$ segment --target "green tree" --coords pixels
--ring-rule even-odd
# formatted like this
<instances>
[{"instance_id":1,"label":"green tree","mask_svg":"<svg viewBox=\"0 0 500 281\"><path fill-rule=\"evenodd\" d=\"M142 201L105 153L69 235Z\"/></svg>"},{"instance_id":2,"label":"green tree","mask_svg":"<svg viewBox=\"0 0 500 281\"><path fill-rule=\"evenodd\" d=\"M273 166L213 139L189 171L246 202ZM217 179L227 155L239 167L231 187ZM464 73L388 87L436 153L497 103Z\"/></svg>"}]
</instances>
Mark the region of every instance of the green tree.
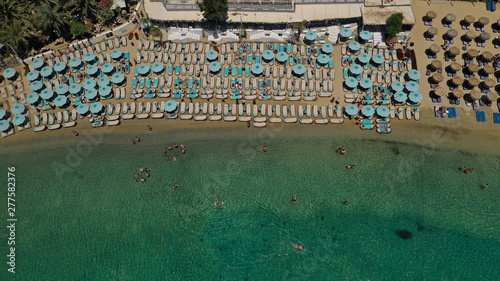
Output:
<instances>
[{"instance_id":1,"label":"green tree","mask_svg":"<svg viewBox=\"0 0 500 281\"><path fill-rule=\"evenodd\" d=\"M23 24L29 25L30 23L31 9L29 9L29 4L23 1L13 0L0 0L0 20L3 24L0 24L0 28L5 27L10 24L12 24L17 21Z\"/></svg>"},{"instance_id":2,"label":"green tree","mask_svg":"<svg viewBox=\"0 0 500 281\"><path fill-rule=\"evenodd\" d=\"M297 29L297 38L299 38L303 31L306 27L305 25L306 23L305 19L304 21L300 22L293 23L293 28L296 29Z\"/></svg>"},{"instance_id":3,"label":"green tree","mask_svg":"<svg viewBox=\"0 0 500 281\"><path fill-rule=\"evenodd\" d=\"M64 15L61 11L61 7L59 5L51 6L47 3L45 3L38 7L37 6L37 11L34 18L38 23L39 26L42 30L51 32L52 30L56 30L60 36L64 32L62 31L66 30L68 23Z\"/></svg>"},{"instance_id":4,"label":"green tree","mask_svg":"<svg viewBox=\"0 0 500 281\"><path fill-rule=\"evenodd\" d=\"M400 32L402 31L402 24L403 18L404 18L402 13L395 13L390 16L386 21L386 30L389 36L394 36Z\"/></svg>"},{"instance_id":5,"label":"green tree","mask_svg":"<svg viewBox=\"0 0 500 281\"><path fill-rule=\"evenodd\" d=\"M162 46L163 34L159 26L155 24L152 24L150 27L150 32L153 37L154 37L158 36L160 40L160 43Z\"/></svg>"},{"instance_id":6,"label":"green tree","mask_svg":"<svg viewBox=\"0 0 500 281\"><path fill-rule=\"evenodd\" d=\"M207 20L215 23L215 37L219 36L218 35L218 29L217 29L219 21L224 20L228 15L228 7L227 0L203 0L202 3L198 3L200 11L203 13L203 17Z\"/></svg>"},{"instance_id":7,"label":"green tree","mask_svg":"<svg viewBox=\"0 0 500 281\"><path fill-rule=\"evenodd\" d=\"M66 7L70 12L72 14L79 14L83 15L85 19L89 18L96 15L95 11L97 10L98 4L95 0L69 0L71 1L67 2Z\"/></svg>"},{"instance_id":8,"label":"green tree","mask_svg":"<svg viewBox=\"0 0 500 281\"><path fill-rule=\"evenodd\" d=\"M84 24L80 22L76 21L71 23L70 32L76 37L80 37L88 33L88 27Z\"/></svg>"},{"instance_id":9,"label":"green tree","mask_svg":"<svg viewBox=\"0 0 500 281\"><path fill-rule=\"evenodd\" d=\"M112 10L108 9L100 9L98 13L98 19L100 23L104 25L108 25L114 17L114 13Z\"/></svg>"},{"instance_id":10,"label":"green tree","mask_svg":"<svg viewBox=\"0 0 500 281\"><path fill-rule=\"evenodd\" d=\"M30 32L27 26L17 21L9 25L5 25L1 31L0 29L0 42L4 42L8 44L12 47L16 53L24 54L28 50L29 44L29 39L33 36Z\"/></svg>"}]
</instances>

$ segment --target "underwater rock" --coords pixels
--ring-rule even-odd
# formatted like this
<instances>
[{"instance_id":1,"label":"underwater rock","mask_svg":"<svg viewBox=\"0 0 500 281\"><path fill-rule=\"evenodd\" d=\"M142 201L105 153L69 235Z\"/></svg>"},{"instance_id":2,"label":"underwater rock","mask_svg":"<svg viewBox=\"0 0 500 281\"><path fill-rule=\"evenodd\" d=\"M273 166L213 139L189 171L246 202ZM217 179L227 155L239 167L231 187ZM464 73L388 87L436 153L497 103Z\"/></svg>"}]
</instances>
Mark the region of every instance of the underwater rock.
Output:
<instances>
[{"instance_id":1,"label":"underwater rock","mask_svg":"<svg viewBox=\"0 0 500 281\"><path fill-rule=\"evenodd\" d=\"M395 232L397 236L398 236L403 239L409 239L413 237L413 232L406 230L396 230Z\"/></svg>"}]
</instances>

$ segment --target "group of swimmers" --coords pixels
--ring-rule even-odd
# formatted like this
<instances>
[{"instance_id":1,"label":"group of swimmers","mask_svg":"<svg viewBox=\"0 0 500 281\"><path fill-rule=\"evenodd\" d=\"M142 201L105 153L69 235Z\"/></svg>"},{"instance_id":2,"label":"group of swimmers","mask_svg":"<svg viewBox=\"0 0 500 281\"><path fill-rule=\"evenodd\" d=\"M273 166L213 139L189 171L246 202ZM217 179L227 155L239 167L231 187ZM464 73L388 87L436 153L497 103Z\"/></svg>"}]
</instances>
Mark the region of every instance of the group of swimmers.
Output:
<instances>
[{"instance_id":1,"label":"group of swimmers","mask_svg":"<svg viewBox=\"0 0 500 281\"><path fill-rule=\"evenodd\" d=\"M167 155L167 150L163 150L164 156L165 154L165 158L168 162L169 158ZM184 154L186 153L186 149L184 145L181 144L182 152ZM179 147L177 143L175 145L174 143L174 148L178 148ZM173 161L176 162L177 160L177 158L175 157L173 157ZM169 145L168 150L172 150L172 147L170 146Z\"/></svg>"},{"instance_id":2,"label":"group of swimmers","mask_svg":"<svg viewBox=\"0 0 500 281\"><path fill-rule=\"evenodd\" d=\"M140 142L140 138L136 137L135 141L134 139L131 139L132 144L135 145L137 141L138 144Z\"/></svg>"},{"instance_id":3,"label":"group of swimmers","mask_svg":"<svg viewBox=\"0 0 500 281\"><path fill-rule=\"evenodd\" d=\"M341 153L339 154L344 155L346 153L345 146L341 146L337 149L337 153Z\"/></svg>"},{"instance_id":4,"label":"group of swimmers","mask_svg":"<svg viewBox=\"0 0 500 281\"><path fill-rule=\"evenodd\" d=\"M214 206L214 208L219 206L220 207L222 208L224 206L225 202L223 201L222 200L219 205L218 203L219 203L217 197L212 205L213 208Z\"/></svg>"},{"instance_id":5,"label":"group of swimmers","mask_svg":"<svg viewBox=\"0 0 500 281\"><path fill-rule=\"evenodd\" d=\"M474 171L474 170L475 169L471 168L468 169L464 166L460 168L460 170L467 174L468 174Z\"/></svg>"},{"instance_id":6,"label":"group of swimmers","mask_svg":"<svg viewBox=\"0 0 500 281\"><path fill-rule=\"evenodd\" d=\"M142 174L143 173L145 172L145 175L148 179L150 176L149 172L150 172L149 168L146 167L146 168L141 167L139 170ZM139 177L141 176L137 173L135 173L134 176L134 180L137 182L139 180L142 182L146 182L146 179L143 177Z\"/></svg>"}]
</instances>

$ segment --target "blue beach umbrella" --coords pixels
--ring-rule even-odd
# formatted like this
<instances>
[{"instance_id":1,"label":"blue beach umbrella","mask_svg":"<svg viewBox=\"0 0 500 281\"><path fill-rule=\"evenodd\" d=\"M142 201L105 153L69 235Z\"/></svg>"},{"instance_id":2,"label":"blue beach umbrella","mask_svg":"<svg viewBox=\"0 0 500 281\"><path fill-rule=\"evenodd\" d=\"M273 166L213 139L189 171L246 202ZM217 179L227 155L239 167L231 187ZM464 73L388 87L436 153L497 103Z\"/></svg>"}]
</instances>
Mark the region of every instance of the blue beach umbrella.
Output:
<instances>
[{"instance_id":1,"label":"blue beach umbrella","mask_svg":"<svg viewBox=\"0 0 500 281\"><path fill-rule=\"evenodd\" d=\"M317 35L315 32L309 31L311 32L308 32L306 33L304 38L309 41L313 41L317 39L318 36Z\"/></svg>"},{"instance_id":2,"label":"blue beach umbrella","mask_svg":"<svg viewBox=\"0 0 500 281\"><path fill-rule=\"evenodd\" d=\"M40 96L38 94L34 93L33 93L29 95L26 100L28 103L34 105L32 104L37 104L40 100Z\"/></svg>"},{"instance_id":3,"label":"blue beach umbrella","mask_svg":"<svg viewBox=\"0 0 500 281\"><path fill-rule=\"evenodd\" d=\"M0 109L0 120L6 119L7 118L7 114L8 114L7 110L3 109Z\"/></svg>"},{"instance_id":4,"label":"blue beach umbrella","mask_svg":"<svg viewBox=\"0 0 500 281\"><path fill-rule=\"evenodd\" d=\"M113 83L118 84L123 83L121 82L125 81L125 76L121 73L116 73L112 76L111 80Z\"/></svg>"},{"instance_id":5,"label":"blue beach umbrella","mask_svg":"<svg viewBox=\"0 0 500 281\"><path fill-rule=\"evenodd\" d=\"M362 63L363 64L365 64L369 62L371 58L367 53L361 53L358 57L358 61Z\"/></svg>"},{"instance_id":6,"label":"blue beach umbrella","mask_svg":"<svg viewBox=\"0 0 500 281\"><path fill-rule=\"evenodd\" d=\"M107 97L111 95L112 93L112 88L108 86L104 86L99 88L99 95L103 97Z\"/></svg>"},{"instance_id":7,"label":"blue beach umbrella","mask_svg":"<svg viewBox=\"0 0 500 281\"><path fill-rule=\"evenodd\" d=\"M356 78L351 77L347 77L345 81L346 86L350 88L354 88L357 87L358 83L358 80L354 79Z\"/></svg>"},{"instance_id":8,"label":"blue beach umbrella","mask_svg":"<svg viewBox=\"0 0 500 281\"><path fill-rule=\"evenodd\" d=\"M317 61L319 64L324 65L328 63L329 63L330 58L329 57L329 56L325 54L322 54L318 56Z\"/></svg>"},{"instance_id":9,"label":"blue beach umbrella","mask_svg":"<svg viewBox=\"0 0 500 281\"><path fill-rule=\"evenodd\" d=\"M392 82L390 86L392 90L396 92L401 91L404 89L404 85L400 82L399 81L396 81Z\"/></svg>"},{"instance_id":10,"label":"blue beach umbrella","mask_svg":"<svg viewBox=\"0 0 500 281\"><path fill-rule=\"evenodd\" d=\"M54 70L53 69L51 66L46 66L44 67L43 67L40 73L43 77L48 77L52 75Z\"/></svg>"},{"instance_id":11,"label":"blue beach umbrella","mask_svg":"<svg viewBox=\"0 0 500 281\"><path fill-rule=\"evenodd\" d=\"M97 102L93 103L90 107L90 111L95 114L96 114L102 111L103 109L104 108L102 103L100 102Z\"/></svg>"},{"instance_id":12,"label":"blue beach umbrella","mask_svg":"<svg viewBox=\"0 0 500 281\"><path fill-rule=\"evenodd\" d=\"M347 28L342 28L344 29L341 29L339 33L341 37L347 38L351 36L352 35L352 31L351 30Z\"/></svg>"},{"instance_id":13,"label":"blue beach umbrella","mask_svg":"<svg viewBox=\"0 0 500 281\"><path fill-rule=\"evenodd\" d=\"M363 78L359 83L360 87L365 88L363 89L367 89L369 88L373 85L373 81L367 78Z\"/></svg>"},{"instance_id":14,"label":"blue beach umbrella","mask_svg":"<svg viewBox=\"0 0 500 281\"><path fill-rule=\"evenodd\" d=\"M328 55L332 53L334 49L333 45L329 43L327 43L322 45L321 50L323 53L328 54Z\"/></svg>"},{"instance_id":15,"label":"blue beach umbrella","mask_svg":"<svg viewBox=\"0 0 500 281\"><path fill-rule=\"evenodd\" d=\"M417 103L416 104L420 103L423 99L423 95L419 92L412 92L408 95L408 99L413 103Z\"/></svg>"},{"instance_id":16,"label":"blue beach umbrella","mask_svg":"<svg viewBox=\"0 0 500 281\"><path fill-rule=\"evenodd\" d=\"M376 114L381 117L388 117L390 113L389 109L385 106L379 106L376 110Z\"/></svg>"},{"instance_id":17,"label":"blue beach umbrella","mask_svg":"<svg viewBox=\"0 0 500 281\"><path fill-rule=\"evenodd\" d=\"M8 68L4 70L3 75L5 78L9 79L13 78L16 74L17 73L15 69L13 68Z\"/></svg>"},{"instance_id":18,"label":"blue beach umbrella","mask_svg":"<svg viewBox=\"0 0 500 281\"><path fill-rule=\"evenodd\" d=\"M152 67L153 72L158 73L162 72L165 68L165 65L162 63L157 63L159 62L155 63L154 63Z\"/></svg>"},{"instance_id":19,"label":"blue beach umbrella","mask_svg":"<svg viewBox=\"0 0 500 281\"><path fill-rule=\"evenodd\" d=\"M11 111L14 114L19 115L24 113L27 109L23 104L22 104L17 103L12 106Z\"/></svg>"},{"instance_id":20,"label":"blue beach umbrella","mask_svg":"<svg viewBox=\"0 0 500 281\"><path fill-rule=\"evenodd\" d=\"M406 91L407 90L409 92L417 92L419 89L419 84L413 81L410 81L405 84Z\"/></svg>"},{"instance_id":21,"label":"blue beach umbrella","mask_svg":"<svg viewBox=\"0 0 500 281\"><path fill-rule=\"evenodd\" d=\"M420 79L421 77L421 73L417 70L413 69L409 71L408 74L407 73L409 79L416 81Z\"/></svg>"},{"instance_id":22,"label":"blue beach umbrella","mask_svg":"<svg viewBox=\"0 0 500 281\"><path fill-rule=\"evenodd\" d=\"M287 61L288 59L288 54L284 52L280 52L276 55L276 59L277 61L282 63Z\"/></svg>"},{"instance_id":23,"label":"blue beach umbrella","mask_svg":"<svg viewBox=\"0 0 500 281\"><path fill-rule=\"evenodd\" d=\"M93 53L88 53L84 55L83 58L85 62L92 62L96 59L96 55Z\"/></svg>"},{"instance_id":24,"label":"blue beach umbrella","mask_svg":"<svg viewBox=\"0 0 500 281\"><path fill-rule=\"evenodd\" d=\"M86 79L83 83L83 88L88 90L91 89L95 89L97 84L95 80L91 79Z\"/></svg>"},{"instance_id":25,"label":"blue beach umbrella","mask_svg":"<svg viewBox=\"0 0 500 281\"><path fill-rule=\"evenodd\" d=\"M170 113L173 112L177 110L178 104L177 102L173 100L170 100L166 102L164 106L165 111Z\"/></svg>"},{"instance_id":26,"label":"blue beach umbrella","mask_svg":"<svg viewBox=\"0 0 500 281\"><path fill-rule=\"evenodd\" d=\"M138 68L138 73L142 75L144 75L148 74L150 70L150 66L146 64L141 64Z\"/></svg>"},{"instance_id":27,"label":"blue beach umbrella","mask_svg":"<svg viewBox=\"0 0 500 281\"><path fill-rule=\"evenodd\" d=\"M263 59L267 61L270 61L274 59L274 53L270 50L266 50L263 54Z\"/></svg>"},{"instance_id":28,"label":"blue beach umbrella","mask_svg":"<svg viewBox=\"0 0 500 281\"><path fill-rule=\"evenodd\" d=\"M37 59L33 60L32 64L31 64L34 69L39 69L44 66L45 63L43 59L39 58L35 58Z\"/></svg>"},{"instance_id":29,"label":"blue beach umbrella","mask_svg":"<svg viewBox=\"0 0 500 281\"><path fill-rule=\"evenodd\" d=\"M363 69L360 65L353 63L349 69L349 71L353 74L357 76L358 75L362 73Z\"/></svg>"},{"instance_id":30,"label":"blue beach umbrella","mask_svg":"<svg viewBox=\"0 0 500 281\"><path fill-rule=\"evenodd\" d=\"M11 127L11 123L6 120L1 120L0 123L0 130L1 132L5 132L9 131Z\"/></svg>"},{"instance_id":31,"label":"blue beach umbrella","mask_svg":"<svg viewBox=\"0 0 500 281\"><path fill-rule=\"evenodd\" d=\"M372 117L375 112L374 108L373 107L369 105L366 105L361 108L361 114L366 117Z\"/></svg>"},{"instance_id":32,"label":"blue beach umbrella","mask_svg":"<svg viewBox=\"0 0 500 281\"><path fill-rule=\"evenodd\" d=\"M362 31L359 33L359 37L364 40L366 41L367 40L371 39L372 35L372 33L368 31Z\"/></svg>"},{"instance_id":33,"label":"blue beach umbrella","mask_svg":"<svg viewBox=\"0 0 500 281\"><path fill-rule=\"evenodd\" d=\"M211 73L216 73L220 71L221 69L221 64L218 62L213 62L209 64L209 69Z\"/></svg>"},{"instance_id":34,"label":"blue beach umbrella","mask_svg":"<svg viewBox=\"0 0 500 281\"><path fill-rule=\"evenodd\" d=\"M107 64L103 65L101 70L105 73L107 74L110 73L115 70L115 66L114 65L110 63L105 63ZM148 67L148 72L149 70L149 65L145 65ZM143 66L144 65L142 65L138 68L141 69L139 68Z\"/></svg>"},{"instance_id":35,"label":"blue beach umbrella","mask_svg":"<svg viewBox=\"0 0 500 281\"><path fill-rule=\"evenodd\" d=\"M52 89L46 88L48 89L45 89L41 92L40 97L45 100L50 100L55 97L55 93Z\"/></svg>"},{"instance_id":36,"label":"blue beach umbrella","mask_svg":"<svg viewBox=\"0 0 500 281\"><path fill-rule=\"evenodd\" d=\"M264 69L263 65L259 63L254 64L251 68L251 72L255 75L259 75L263 73Z\"/></svg>"},{"instance_id":37,"label":"blue beach umbrella","mask_svg":"<svg viewBox=\"0 0 500 281\"><path fill-rule=\"evenodd\" d=\"M116 60L120 58L123 54L123 52L121 50L117 49L115 49L110 55L112 59Z\"/></svg>"},{"instance_id":38,"label":"blue beach umbrella","mask_svg":"<svg viewBox=\"0 0 500 281\"><path fill-rule=\"evenodd\" d=\"M80 84L72 84L69 88L69 92L73 95L77 95L81 93L82 88Z\"/></svg>"},{"instance_id":39,"label":"blue beach umbrella","mask_svg":"<svg viewBox=\"0 0 500 281\"><path fill-rule=\"evenodd\" d=\"M349 104L344 107L344 109L345 113L352 116L357 114L358 113L358 109L355 105L351 104Z\"/></svg>"},{"instance_id":40,"label":"blue beach umbrella","mask_svg":"<svg viewBox=\"0 0 500 281\"><path fill-rule=\"evenodd\" d=\"M385 59L381 54L375 54L374 56L373 54L372 61L377 64L381 64L384 63Z\"/></svg>"},{"instance_id":41,"label":"blue beach umbrella","mask_svg":"<svg viewBox=\"0 0 500 281\"><path fill-rule=\"evenodd\" d=\"M294 66L293 71L296 75L300 76L304 75L304 74L306 71L306 67L304 65L298 64Z\"/></svg>"},{"instance_id":42,"label":"blue beach umbrella","mask_svg":"<svg viewBox=\"0 0 500 281\"><path fill-rule=\"evenodd\" d=\"M218 52L216 52L216 51L212 49L206 52L206 56L207 60L212 61L217 60L218 56Z\"/></svg>"},{"instance_id":43,"label":"blue beach umbrella","mask_svg":"<svg viewBox=\"0 0 500 281\"><path fill-rule=\"evenodd\" d=\"M62 95L59 95L55 98L54 103L56 106L61 107L65 106L68 102L68 98L66 96Z\"/></svg>"},{"instance_id":44,"label":"blue beach umbrella","mask_svg":"<svg viewBox=\"0 0 500 281\"><path fill-rule=\"evenodd\" d=\"M62 72L66 69L67 65L65 62L59 62L54 65L54 70L57 72Z\"/></svg>"},{"instance_id":45,"label":"blue beach umbrella","mask_svg":"<svg viewBox=\"0 0 500 281\"><path fill-rule=\"evenodd\" d=\"M27 80L31 82L37 80L40 76L40 75L39 71L35 70L30 72L26 75Z\"/></svg>"},{"instance_id":46,"label":"blue beach umbrella","mask_svg":"<svg viewBox=\"0 0 500 281\"><path fill-rule=\"evenodd\" d=\"M30 88L34 91L38 91L42 89L45 85L40 81L35 81L30 84Z\"/></svg>"},{"instance_id":47,"label":"blue beach umbrella","mask_svg":"<svg viewBox=\"0 0 500 281\"><path fill-rule=\"evenodd\" d=\"M95 99L98 95L98 94L97 90L93 89L87 89L85 93L85 97L90 100L91 100Z\"/></svg>"},{"instance_id":48,"label":"blue beach umbrella","mask_svg":"<svg viewBox=\"0 0 500 281\"><path fill-rule=\"evenodd\" d=\"M86 115L84 114L88 113L89 109L90 108L88 104L80 104L76 109L77 113L81 115Z\"/></svg>"},{"instance_id":49,"label":"blue beach umbrella","mask_svg":"<svg viewBox=\"0 0 500 281\"><path fill-rule=\"evenodd\" d=\"M99 67L98 67L94 65L90 65L87 69L87 74L92 75L92 76L98 74L99 70Z\"/></svg>"},{"instance_id":50,"label":"blue beach umbrella","mask_svg":"<svg viewBox=\"0 0 500 281\"><path fill-rule=\"evenodd\" d=\"M80 58L79 57L75 57L77 58L74 58L69 61L69 65L74 68L77 68L81 66L82 62Z\"/></svg>"},{"instance_id":51,"label":"blue beach umbrella","mask_svg":"<svg viewBox=\"0 0 500 281\"><path fill-rule=\"evenodd\" d=\"M61 95L65 95L69 90L69 89L68 85L64 84L61 84L57 86L56 89L57 94Z\"/></svg>"},{"instance_id":52,"label":"blue beach umbrella","mask_svg":"<svg viewBox=\"0 0 500 281\"><path fill-rule=\"evenodd\" d=\"M111 83L110 79L106 77L103 77L99 79L97 85L98 83L99 87L109 86Z\"/></svg>"},{"instance_id":53,"label":"blue beach umbrella","mask_svg":"<svg viewBox=\"0 0 500 281\"><path fill-rule=\"evenodd\" d=\"M22 126L26 123L27 119L25 115L17 115L13 118L12 123L17 126Z\"/></svg>"},{"instance_id":54,"label":"blue beach umbrella","mask_svg":"<svg viewBox=\"0 0 500 281\"><path fill-rule=\"evenodd\" d=\"M357 51L360 49L360 44L358 43L359 42L353 41L348 44L348 48L352 51L356 52Z\"/></svg>"},{"instance_id":55,"label":"blue beach umbrella","mask_svg":"<svg viewBox=\"0 0 500 281\"><path fill-rule=\"evenodd\" d=\"M396 92L393 96L394 100L399 102L404 103L407 99L407 94L403 92L399 91L400 92Z\"/></svg>"}]
</instances>

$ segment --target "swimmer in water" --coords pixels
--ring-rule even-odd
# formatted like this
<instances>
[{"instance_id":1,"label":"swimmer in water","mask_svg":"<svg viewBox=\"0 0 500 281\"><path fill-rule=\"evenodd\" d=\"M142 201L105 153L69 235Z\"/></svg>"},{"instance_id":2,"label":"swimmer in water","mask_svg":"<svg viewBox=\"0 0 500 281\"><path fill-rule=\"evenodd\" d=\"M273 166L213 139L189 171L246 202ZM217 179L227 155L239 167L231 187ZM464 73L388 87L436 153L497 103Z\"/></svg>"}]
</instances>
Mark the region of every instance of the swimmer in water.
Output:
<instances>
[{"instance_id":1,"label":"swimmer in water","mask_svg":"<svg viewBox=\"0 0 500 281\"><path fill-rule=\"evenodd\" d=\"M174 144L174 148L178 148L178 145L176 144Z\"/></svg>"},{"instance_id":2,"label":"swimmer in water","mask_svg":"<svg viewBox=\"0 0 500 281\"><path fill-rule=\"evenodd\" d=\"M137 173L135 173L134 177L137 178L139 178L139 174Z\"/></svg>"},{"instance_id":3,"label":"swimmer in water","mask_svg":"<svg viewBox=\"0 0 500 281\"><path fill-rule=\"evenodd\" d=\"M218 200L217 197L212 205L212 207L217 207Z\"/></svg>"},{"instance_id":4,"label":"swimmer in water","mask_svg":"<svg viewBox=\"0 0 500 281\"><path fill-rule=\"evenodd\" d=\"M220 207L222 208L224 206L225 202L223 201L221 201Z\"/></svg>"},{"instance_id":5,"label":"swimmer in water","mask_svg":"<svg viewBox=\"0 0 500 281\"><path fill-rule=\"evenodd\" d=\"M176 162L177 161L176 157L173 157L173 161Z\"/></svg>"},{"instance_id":6,"label":"swimmer in water","mask_svg":"<svg viewBox=\"0 0 500 281\"><path fill-rule=\"evenodd\" d=\"M265 143L264 143L263 147L263 151L266 152L267 152L267 147Z\"/></svg>"},{"instance_id":7,"label":"swimmer in water","mask_svg":"<svg viewBox=\"0 0 500 281\"><path fill-rule=\"evenodd\" d=\"M149 173L146 173L146 175L149 179L150 176Z\"/></svg>"},{"instance_id":8,"label":"swimmer in water","mask_svg":"<svg viewBox=\"0 0 500 281\"><path fill-rule=\"evenodd\" d=\"M351 203L348 201L344 201L343 204L345 205L349 205Z\"/></svg>"},{"instance_id":9,"label":"swimmer in water","mask_svg":"<svg viewBox=\"0 0 500 281\"><path fill-rule=\"evenodd\" d=\"M296 202L296 195L293 195L292 200L291 198L291 203L296 204L299 202Z\"/></svg>"},{"instance_id":10,"label":"swimmer in water","mask_svg":"<svg viewBox=\"0 0 500 281\"><path fill-rule=\"evenodd\" d=\"M490 186L488 184L484 184L482 187L485 189L486 189Z\"/></svg>"},{"instance_id":11,"label":"swimmer in water","mask_svg":"<svg viewBox=\"0 0 500 281\"><path fill-rule=\"evenodd\" d=\"M168 162L169 158L168 155L167 157L166 155L165 158Z\"/></svg>"},{"instance_id":12,"label":"swimmer in water","mask_svg":"<svg viewBox=\"0 0 500 281\"><path fill-rule=\"evenodd\" d=\"M143 182L147 181L143 178L141 178L141 181Z\"/></svg>"},{"instance_id":13,"label":"swimmer in water","mask_svg":"<svg viewBox=\"0 0 500 281\"><path fill-rule=\"evenodd\" d=\"M172 150L172 146L171 148L169 145L168 150Z\"/></svg>"},{"instance_id":14,"label":"swimmer in water","mask_svg":"<svg viewBox=\"0 0 500 281\"><path fill-rule=\"evenodd\" d=\"M174 185L172 189L174 190L180 186L178 185Z\"/></svg>"},{"instance_id":15,"label":"swimmer in water","mask_svg":"<svg viewBox=\"0 0 500 281\"><path fill-rule=\"evenodd\" d=\"M306 249L301 245L293 244L292 242L292 246L297 249L307 251L307 249Z\"/></svg>"},{"instance_id":16,"label":"swimmer in water","mask_svg":"<svg viewBox=\"0 0 500 281\"><path fill-rule=\"evenodd\" d=\"M144 168L141 167L139 170L141 171L139 172L144 172Z\"/></svg>"},{"instance_id":17,"label":"swimmer in water","mask_svg":"<svg viewBox=\"0 0 500 281\"><path fill-rule=\"evenodd\" d=\"M466 167L464 166L460 168L461 171L465 171L466 169Z\"/></svg>"},{"instance_id":18,"label":"swimmer in water","mask_svg":"<svg viewBox=\"0 0 500 281\"><path fill-rule=\"evenodd\" d=\"M182 152L184 155L186 151L185 147L182 151Z\"/></svg>"}]
</instances>

